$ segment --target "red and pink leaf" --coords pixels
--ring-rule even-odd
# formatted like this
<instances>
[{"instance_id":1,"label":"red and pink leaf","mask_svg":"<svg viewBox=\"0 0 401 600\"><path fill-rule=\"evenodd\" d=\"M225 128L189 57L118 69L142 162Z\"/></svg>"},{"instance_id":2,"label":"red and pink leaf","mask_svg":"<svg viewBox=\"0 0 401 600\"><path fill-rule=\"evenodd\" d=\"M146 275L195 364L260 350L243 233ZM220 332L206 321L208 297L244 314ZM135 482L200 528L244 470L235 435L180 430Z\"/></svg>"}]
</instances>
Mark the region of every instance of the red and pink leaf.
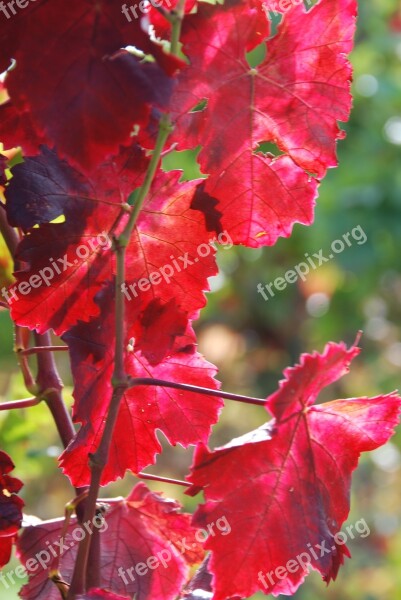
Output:
<instances>
[{"instance_id":1,"label":"red and pink leaf","mask_svg":"<svg viewBox=\"0 0 401 600\"><path fill-rule=\"evenodd\" d=\"M329 168L336 165L336 140L344 136L337 123L348 119L351 103L350 89L351 67L346 57L352 48L352 40L355 27L356 0L336 0L329 2L321 1L306 13L303 2L290 7L276 35L265 41L268 31L268 22L261 3L227 2L222 6L199 5L197 14L186 17L183 32L183 48L191 63L180 76L172 103L177 109L175 138L181 147L203 145L199 160L203 172L209 175L205 187L206 193L218 200L223 217L222 224L236 242L252 246L273 245L279 236L289 237L294 222L309 224L313 221L313 208L318 182ZM245 52L254 48L259 43L265 46L266 56L257 67L250 67ZM286 155L276 158L259 154L259 146L268 141ZM199 107L206 99L207 107Z\"/></svg>"},{"instance_id":2,"label":"red and pink leaf","mask_svg":"<svg viewBox=\"0 0 401 600\"><path fill-rule=\"evenodd\" d=\"M323 354L302 355L301 364L285 371L286 379L280 383L280 389L266 400L266 408L273 416L273 421L213 452L201 445L197 450L190 480L193 485L192 494L203 488L207 502L195 513L194 523L200 527L204 521L226 516L233 530L229 537L209 538L205 546L212 551L210 569L214 576L214 599L221 600L235 596L246 597L261 589L264 593L292 595L303 581L310 567L318 571L327 582L335 578L348 550L336 536L349 513L351 474L357 466L361 452L372 450L384 444L390 438L399 419L401 399L396 393L372 398L337 400L319 405L314 404L321 389L337 380L348 371L349 364L359 351L355 346L348 350L344 344L329 343ZM306 563L298 557L309 556Z\"/></svg>"},{"instance_id":3,"label":"red and pink leaf","mask_svg":"<svg viewBox=\"0 0 401 600\"><path fill-rule=\"evenodd\" d=\"M114 600L122 596L142 600L157 598L161 600L171 600L177 596L188 574L188 567L203 560L204 552L196 536L196 530L190 525L190 515L180 513L178 503L151 492L140 482L126 499L112 500L103 518L96 518L92 525L99 531L100 545L100 587L105 589L93 590L85 598L96 600ZM22 588L21 597L25 600L60 600L60 593L49 577L55 554L60 557L59 570L64 581L70 582L78 546L78 539L89 530L82 528L73 518L63 543L59 543L64 519L56 519L25 528L18 542L19 556L29 575L29 582Z\"/></svg>"},{"instance_id":4,"label":"red and pink leaf","mask_svg":"<svg viewBox=\"0 0 401 600\"><path fill-rule=\"evenodd\" d=\"M18 324L43 332L50 328L60 334L81 320L88 320L100 312L94 299L97 292L111 281L115 273L115 259L110 247L113 235L120 233L129 216L126 203L132 191L142 184L148 161L139 148L133 147L99 167L89 178L59 159L52 151L44 148L41 155L27 159L13 169L13 177L6 190L8 218L11 224L30 230L18 248L18 257L25 265L24 269L16 273L17 282L9 292L12 315ZM205 291L209 290L207 278L216 274L214 236L208 233L204 216L200 211L191 207L194 190L199 181L179 183L180 172L159 173L141 212L127 250L126 283L122 291L128 299L128 313L135 315L155 299L165 303L174 299L182 310L195 318L205 303ZM65 219L64 223L48 223L63 214Z\"/></svg>"},{"instance_id":5,"label":"red and pink leaf","mask_svg":"<svg viewBox=\"0 0 401 600\"><path fill-rule=\"evenodd\" d=\"M160 429L172 445L179 444L186 447L208 439L212 425L217 422L222 403L218 398L157 386L136 386L125 392L121 403L108 463L103 473L102 485L124 476L127 469L136 473L154 462L162 448L155 432ZM111 381L114 362L114 349L110 342L114 334L113 311L110 311L110 303L105 300L104 309L99 318L87 325L82 323L63 337L70 347L75 387L74 421L83 424L77 436L61 457L61 466L74 484L79 486L88 484L90 479L88 453L95 451L104 428L105 418L113 391ZM126 372L132 377L161 379L216 389L219 383L213 378L217 370L196 351L194 335L183 315L171 304L165 309L153 307L152 322L147 325L147 315L139 316L138 323L127 334L127 338L138 333L133 351L127 351L125 361ZM159 341L159 348L154 350L147 338L150 332L160 330L162 326L166 327L162 336L158 335L154 341Z\"/></svg>"},{"instance_id":6,"label":"red and pink leaf","mask_svg":"<svg viewBox=\"0 0 401 600\"><path fill-rule=\"evenodd\" d=\"M2 18L0 40L4 52L1 71L6 68L11 59L16 59L16 67L7 74L6 85L12 105L34 129L34 138L44 138L49 146L55 146L61 156L68 158L85 169L95 167L110 155L117 152L120 144L129 145L132 126L147 124L152 105L160 109L167 108L173 87L173 75L182 65L181 61L164 53L160 46L152 42L147 32L142 28L139 20L129 23L121 13L121 6L110 0L89 0L83 3L79 0L71 0L66 4L59 0L27 7L7 23ZM31 131L20 126L12 137L12 130L7 126L7 145L23 147L24 153L32 150ZM128 44L154 56L154 62L143 61L124 49ZM47 41L43 45L43 35Z\"/></svg>"}]
</instances>

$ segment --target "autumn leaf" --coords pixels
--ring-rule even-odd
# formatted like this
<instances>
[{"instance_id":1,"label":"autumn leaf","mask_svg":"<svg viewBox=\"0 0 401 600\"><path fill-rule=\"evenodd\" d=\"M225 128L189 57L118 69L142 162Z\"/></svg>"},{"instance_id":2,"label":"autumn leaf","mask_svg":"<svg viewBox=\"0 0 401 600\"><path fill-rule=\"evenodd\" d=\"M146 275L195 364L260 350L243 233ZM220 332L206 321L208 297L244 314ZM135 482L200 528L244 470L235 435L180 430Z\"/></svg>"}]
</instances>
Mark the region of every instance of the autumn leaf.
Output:
<instances>
[{"instance_id":1,"label":"autumn leaf","mask_svg":"<svg viewBox=\"0 0 401 600\"><path fill-rule=\"evenodd\" d=\"M200 5L196 14L190 15L185 19L182 39L184 51L191 63L181 74L172 102L175 109L176 129L174 137L181 148L203 145L199 160L202 172L209 175L205 185L205 193L219 201L219 209L224 214L222 224L236 242L254 247L274 244L279 236L288 237L295 222L310 224L313 219L313 207L317 192L317 184L328 168L336 165L336 140L345 136L336 122L348 120L351 103L350 88L351 68L345 56L350 52L355 25L356 0L336 0L331 2L322 1L306 13L303 2L289 8L276 35L268 39L268 23L262 4L246 2L227 2L222 6ZM258 66L250 67L245 51L253 49L260 43L265 55ZM274 157L262 149L265 143L285 155Z\"/></svg>"},{"instance_id":2,"label":"autumn leaf","mask_svg":"<svg viewBox=\"0 0 401 600\"><path fill-rule=\"evenodd\" d=\"M110 502L103 519L99 517L93 520L93 527L98 530L100 541L100 585L103 590L92 591L82 597L92 600L115 600L126 597L145 600L151 597L166 600L175 598L187 576L189 566L202 560L204 552L196 536L196 530L190 525L190 515L179 512L180 504L149 491L145 484L139 482L126 499L116 499ZM78 540L86 530L72 520L64 540L59 542L64 519L55 519L26 527L18 541L19 556L29 575L29 582L22 588L21 597L25 600L60 600L60 593L49 577L49 572L54 560L54 553L60 557L59 568L61 578L68 582L71 578L78 546Z\"/></svg>"},{"instance_id":3,"label":"autumn leaf","mask_svg":"<svg viewBox=\"0 0 401 600\"><path fill-rule=\"evenodd\" d=\"M119 234L129 218L128 200L132 191L142 184L148 162L140 148L123 149L114 159L103 164L88 177L58 158L54 152L44 148L41 155L29 158L12 170L14 176L6 190L8 218L11 224L29 230L18 249L18 257L26 266L16 273L17 282L8 293L13 317L18 324L43 332L51 328L60 334L76 324L78 320L88 320L100 313L94 298L100 289L112 281L116 271L114 254L111 249L113 236ZM207 279L218 272L214 257L216 251L206 227L204 215L198 210L191 208L194 191L199 180L178 184L181 172L159 173L141 212L127 249L126 284L121 292L127 296L129 309L132 319L151 302L157 299L165 303L174 298L181 308L195 319L205 302L205 293L209 288ZM64 222L48 222L60 216L64 217ZM196 250L202 245L202 257Z\"/></svg>"},{"instance_id":4,"label":"autumn leaf","mask_svg":"<svg viewBox=\"0 0 401 600\"><path fill-rule=\"evenodd\" d=\"M279 390L266 399L266 408L274 417L269 423L213 452L202 446L197 448L190 480L193 485L190 494L203 489L207 501L195 512L194 523L200 527L204 521L226 516L232 530L229 536L209 538L205 547L212 551L210 569L214 576L214 600L220 600L233 597L247 597L260 590L267 594L293 595L311 568L318 571L327 582L335 578L344 559L349 553L342 536L336 536L349 515L351 474L357 466L361 452L372 450L386 443L398 422L401 399L396 393L370 398L354 398L315 405L320 390L337 380L348 371L350 363L360 350L354 346L347 350L344 344L329 343L322 354L302 355L300 364L285 371Z\"/></svg>"},{"instance_id":5,"label":"autumn leaf","mask_svg":"<svg viewBox=\"0 0 401 600\"><path fill-rule=\"evenodd\" d=\"M11 59L15 59L17 67L8 73L6 84L17 125L13 139L11 128L7 127L7 140L1 140L12 146L21 145L25 153L32 150L31 127L35 137L42 137L50 147L56 146L60 156L68 158L83 169L88 170L102 162L110 155L117 153L120 144L129 145L134 124L146 125L152 106L162 109L167 108L173 87L173 75L181 66L181 61L165 53L141 27L139 20L130 23L122 16L120 5L110 0L90 0L83 3L78 0L70 0L67 4L59 0L27 7L8 23L2 18L0 40L3 49L0 72L9 66ZM153 61L144 61L123 49L129 44L153 56ZM29 129L18 125L18 116L30 125Z\"/></svg>"},{"instance_id":6,"label":"autumn leaf","mask_svg":"<svg viewBox=\"0 0 401 600\"><path fill-rule=\"evenodd\" d=\"M162 448L155 432L160 429L172 445L180 444L185 447L208 439L212 425L217 422L222 403L219 398L156 386L136 386L124 392L114 433L116 442L112 444L108 461L102 477L102 485L124 476L126 469L136 473L154 462ZM86 485L90 479L87 453L95 451L104 428L105 419L113 390L111 382L114 362L114 349L110 342L114 335L114 322L109 299L105 295L101 316L89 324L80 324L63 337L70 349L75 384L73 418L82 425L76 437L61 457L61 467L75 485ZM217 370L196 351L195 336L185 317L170 303L165 310L154 307L150 324L146 315L142 315L127 335L139 333L132 350L126 353L125 362L126 372L133 378L152 378L191 384L216 389L219 383L213 378ZM146 338L148 332L160 330L164 326L164 336L154 338L154 343L159 342L158 355L154 361L155 351L150 352Z\"/></svg>"}]
</instances>

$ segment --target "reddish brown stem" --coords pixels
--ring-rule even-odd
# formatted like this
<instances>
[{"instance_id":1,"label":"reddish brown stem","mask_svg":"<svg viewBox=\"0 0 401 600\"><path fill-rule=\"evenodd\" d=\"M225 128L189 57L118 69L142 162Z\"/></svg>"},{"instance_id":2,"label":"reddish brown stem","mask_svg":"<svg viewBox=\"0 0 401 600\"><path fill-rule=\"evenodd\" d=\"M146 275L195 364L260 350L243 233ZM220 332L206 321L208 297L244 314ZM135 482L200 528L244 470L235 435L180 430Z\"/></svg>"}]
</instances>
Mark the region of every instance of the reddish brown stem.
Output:
<instances>
[{"instance_id":1,"label":"reddish brown stem","mask_svg":"<svg viewBox=\"0 0 401 600\"><path fill-rule=\"evenodd\" d=\"M21 350L18 351L19 355L26 356L37 354L44 352L57 352L64 351L64 352L69 350L68 346L47 346L39 347L41 346L36 346L27 349Z\"/></svg>"},{"instance_id":2,"label":"reddish brown stem","mask_svg":"<svg viewBox=\"0 0 401 600\"><path fill-rule=\"evenodd\" d=\"M185 487L187 487L192 484L181 480L179 480L165 477L146 473L141 472L137 474L137 477L141 479L155 481L177 485Z\"/></svg>"},{"instance_id":3,"label":"reddish brown stem","mask_svg":"<svg viewBox=\"0 0 401 600\"><path fill-rule=\"evenodd\" d=\"M71 418L63 401L61 391L63 387L55 362L53 354L49 351L37 354L38 368L36 382L40 390L39 394L43 397L46 402L53 417L65 448L75 436L75 430ZM35 340L37 345L47 347L51 345L50 333L42 334L35 333Z\"/></svg>"},{"instance_id":4,"label":"reddish brown stem","mask_svg":"<svg viewBox=\"0 0 401 600\"><path fill-rule=\"evenodd\" d=\"M21 400L6 402L0 404L0 411L27 408L35 406L41 402L41 398L34 397L30 398Z\"/></svg>"},{"instance_id":5,"label":"reddish brown stem","mask_svg":"<svg viewBox=\"0 0 401 600\"><path fill-rule=\"evenodd\" d=\"M147 378L129 378L130 387L142 386L140 385L149 386L157 386L177 389L190 392L218 397L243 403L261 406L265 406L266 400L258 398L250 397L202 387L200 387L193 385L167 381L159 379Z\"/></svg>"},{"instance_id":6,"label":"reddish brown stem","mask_svg":"<svg viewBox=\"0 0 401 600\"><path fill-rule=\"evenodd\" d=\"M36 395L38 390L36 383L29 366L28 358L20 353L25 349L25 345L28 343L30 331L27 336L27 330L17 325L16 324L14 328L15 334L14 346L17 356L18 363L23 376L25 386L27 390Z\"/></svg>"}]
</instances>

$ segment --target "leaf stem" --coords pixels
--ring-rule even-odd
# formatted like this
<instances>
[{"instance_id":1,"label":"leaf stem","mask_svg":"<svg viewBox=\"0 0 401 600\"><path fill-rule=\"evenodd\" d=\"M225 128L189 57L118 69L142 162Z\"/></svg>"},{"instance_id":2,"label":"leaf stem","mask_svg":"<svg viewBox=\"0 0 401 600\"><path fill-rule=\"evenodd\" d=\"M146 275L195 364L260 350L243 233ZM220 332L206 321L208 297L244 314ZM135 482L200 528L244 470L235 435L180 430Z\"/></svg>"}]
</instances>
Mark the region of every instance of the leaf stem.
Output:
<instances>
[{"instance_id":1,"label":"leaf stem","mask_svg":"<svg viewBox=\"0 0 401 600\"><path fill-rule=\"evenodd\" d=\"M159 379L147 378L130 378L129 383L130 387L134 387L143 385L148 386L154 386L172 388L195 393L213 396L235 401L243 403L261 406L265 406L266 400L258 398L240 395L226 392L219 390L211 389L188 384L167 381Z\"/></svg>"},{"instance_id":2,"label":"leaf stem","mask_svg":"<svg viewBox=\"0 0 401 600\"><path fill-rule=\"evenodd\" d=\"M17 353L22 356L28 356L34 354L38 354L44 352L50 352L67 351L69 350L68 346L47 346L39 347L41 346L37 346L26 349L17 350Z\"/></svg>"},{"instance_id":3,"label":"leaf stem","mask_svg":"<svg viewBox=\"0 0 401 600\"><path fill-rule=\"evenodd\" d=\"M186 482L181 480L170 478L165 477L152 474L140 472L137 475L138 478L145 480L158 481L158 482L169 483L180 486L187 487L191 485L189 482Z\"/></svg>"},{"instance_id":4,"label":"leaf stem","mask_svg":"<svg viewBox=\"0 0 401 600\"><path fill-rule=\"evenodd\" d=\"M0 411L10 410L17 409L22 409L32 407L38 405L42 400L39 396L30 398L13 401L2 403L0 405Z\"/></svg>"},{"instance_id":5,"label":"leaf stem","mask_svg":"<svg viewBox=\"0 0 401 600\"><path fill-rule=\"evenodd\" d=\"M64 403L61 391L63 387L55 362L52 352L46 351L37 355L38 369L36 381L39 390L38 394L46 403L52 415L65 449L75 436L75 429L72 422L71 417ZM37 346L42 346L47 347L51 345L50 333L40 334L36 333L34 335Z\"/></svg>"},{"instance_id":6,"label":"leaf stem","mask_svg":"<svg viewBox=\"0 0 401 600\"><path fill-rule=\"evenodd\" d=\"M171 54L178 56L179 54L179 44L180 40L181 32L185 9L185 0L178 0L177 5L174 10L170 13L173 18L172 23L171 41L170 50Z\"/></svg>"},{"instance_id":7,"label":"leaf stem","mask_svg":"<svg viewBox=\"0 0 401 600\"><path fill-rule=\"evenodd\" d=\"M28 358L20 352L25 349L25 344L27 344L29 340L30 332L27 332L27 329L14 324L14 350L16 353L18 364L22 373L26 389L32 394L36 396L38 395L39 390L30 368Z\"/></svg>"},{"instance_id":8,"label":"leaf stem","mask_svg":"<svg viewBox=\"0 0 401 600\"><path fill-rule=\"evenodd\" d=\"M172 130L169 116L165 113L161 118L157 137L154 150L148 167L144 182L140 188L133 210L123 232L118 239L120 244L127 246L129 242L131 235L145 200L148 194L159 164L160 158L167 139ZM121 296L121 288L119 292Z\"/></svg>"}]
</instances>

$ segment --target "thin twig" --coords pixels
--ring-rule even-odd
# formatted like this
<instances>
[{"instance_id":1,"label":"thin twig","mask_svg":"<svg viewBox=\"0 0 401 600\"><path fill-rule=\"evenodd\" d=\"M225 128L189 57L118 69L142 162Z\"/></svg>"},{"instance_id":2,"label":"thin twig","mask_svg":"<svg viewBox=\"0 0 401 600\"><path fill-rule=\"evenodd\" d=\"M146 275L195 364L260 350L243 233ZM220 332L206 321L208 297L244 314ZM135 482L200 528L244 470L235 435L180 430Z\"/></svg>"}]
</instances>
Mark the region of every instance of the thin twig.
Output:
<instances>
[{"instance_id":1,"label":"thin twig","mask_svg":"<svg viewBox=\"0 0 401 600\"><path fill-rule=\"evenodd\" d=\"M243 403L261 406L266 406L266 400L258 398L240 395L213 389L206 388L188 384L167 381L159 379L147 378L130 378L129 383L130 387L143 386L152 386L172 388L195 393L218 397Z\"/></svg>"},{"instance_id":2,"label":"thin twig","mask_svg":"<svg viewBox=\"0 0 401 600\"><path fill-rule=\"evenodd\" d=\"M64 351L64 352L69 350L68 346L47 346L39 347L41 346L37 346L26 349L18 350L17 351L18 355L27 356L44 352L55 352Z\"/></svg>"},{"instance_id":3,"label":"thin twig","mask_svg":"<svg viewBox=\"0 0 401 600\"><path fill-rule=\"evenodd\" d=\"M30 398L13 401L2 403L0 403L0 411L19 409L22 409L32 407L37 405L43 400L39 397Z\"/></svg>"},{"instance_id":4,"label":"thin twig","mask_svg":"<svg viewBox=\"0 0 401 600\"><path fill-rule=\"evenodd\" d=\"M191 484L182 480L174 479L147 473L140 472L137 475L138 478L145 480L157 481L159 482L168 483L181 486L186 487L190 486Z\"/></svg>"},{"instance_id":5,"label":"thin twig","mask_svg":"<svg viewBox=\"0 0 401 600\"><path fill-rule=\"evenodd\" d=\"M39 394L39 389L30 368L28 358L21 353L21 351L25 350L25 346L29 341L30 331L15 324L14 327L14 350L15 350L19 367L23 376L25 386L28 391L36 396Z\"/></svg>"}]
</instances>

